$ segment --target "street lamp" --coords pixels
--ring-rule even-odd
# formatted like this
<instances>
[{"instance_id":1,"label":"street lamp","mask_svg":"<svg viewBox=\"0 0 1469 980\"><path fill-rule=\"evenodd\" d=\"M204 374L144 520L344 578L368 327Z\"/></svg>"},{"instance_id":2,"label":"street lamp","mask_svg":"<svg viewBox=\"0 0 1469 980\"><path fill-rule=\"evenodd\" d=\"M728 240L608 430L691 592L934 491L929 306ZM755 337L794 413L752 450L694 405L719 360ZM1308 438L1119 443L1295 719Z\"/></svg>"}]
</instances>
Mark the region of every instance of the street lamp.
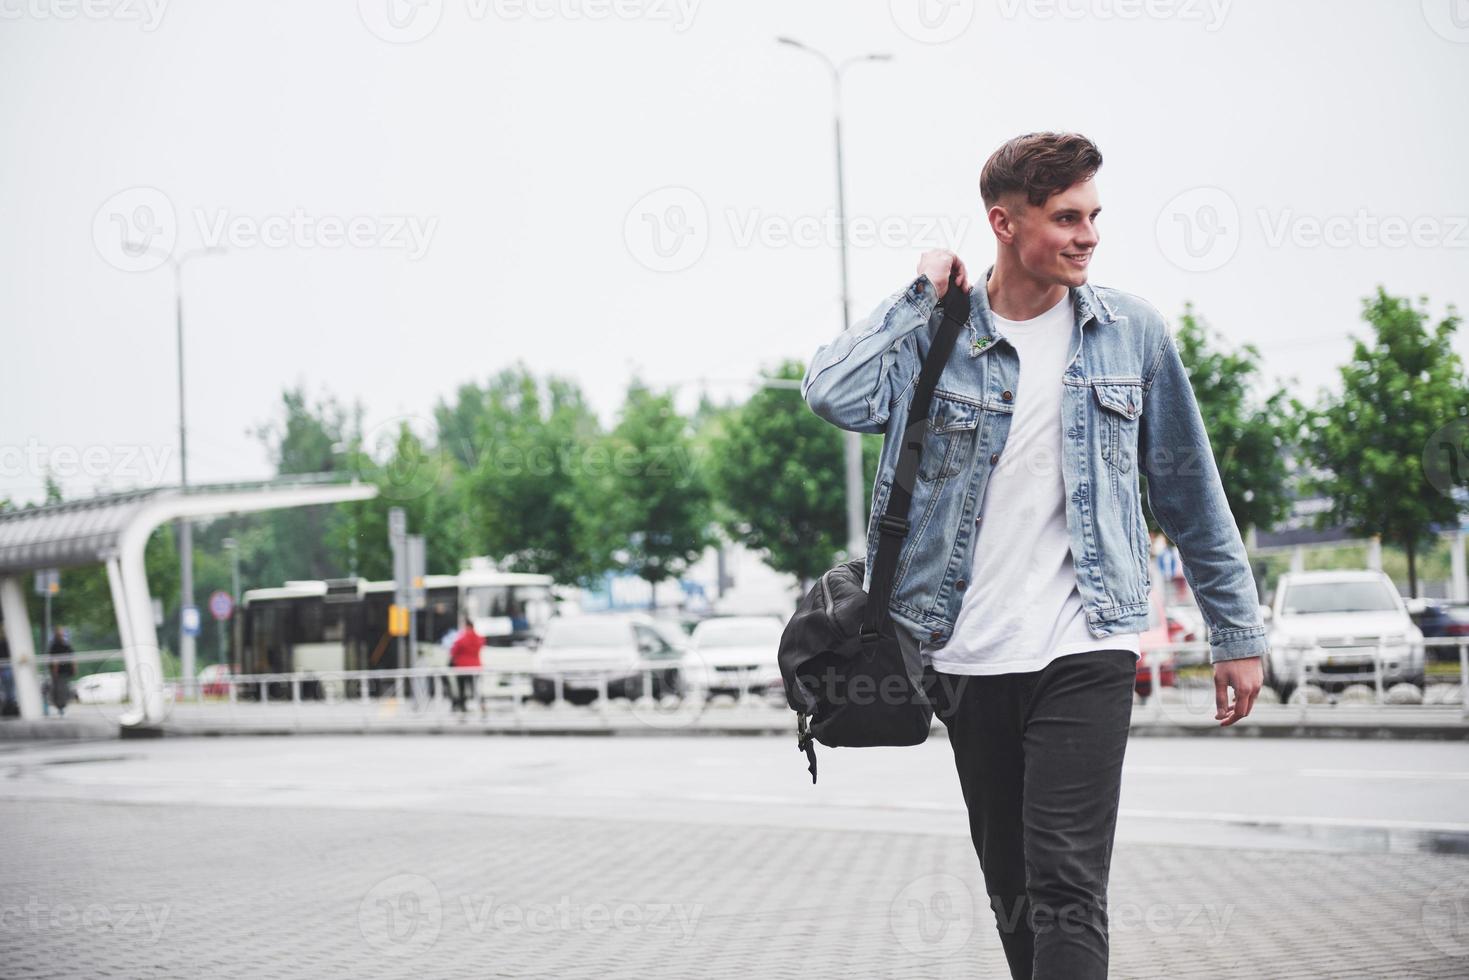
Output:
<instances>
[{"instance_id":1,"label":"street lamp","mask_svg":"<svg viewBox=\"0 0 1469 980\"><path fill-rule=\"evenodd\" d=\"M230 643L222 650L227 674L233 671L235 659L234 655L235 620L240 614L240 578L238 541L232 537L226 537L222 542L222 546L231 555L232 613L230 624Z\"/></svg>"},{"instance_id":2,"label":"street lamp","mask_svg":"<svg viewBox=\"0 0 1469 980\"><path fill-rule=\"evenodd\" d=\"M819 58L830 70L833 82L837 193L837 219L840 249L841 305L844 332L851 329L845 216L841 118L841 81L843 72L852 65L860 62L892 60L888 53L870 53L849 58L839 64L835 63L825 54L792 38L782 36L776 38L777 42L807 52ZM865 489L863 475L860 433L844 432L847 508L847 550L850 557L866 555Z\"/></svg>"},{"instance_id":3,"label":"street lamp","mask_svg":"<svg viewBox=\"0 0 1469 980\"><path fill-rule=\"evenodd\" d=\"M193 259L226 253L224 248L216 246L193 249L178 255L151 246L128 242L132 249L151 252L164 257L172 269L175 288L179 426L180 486L186 493L188 486L184 368L184 345L182 275L184 265ZM192 539L190 518L180 517L178 524L181 584L180 633L181 682L182 695L186 700L195 690L195 666L196 652L195 637L187 630L189 610L193 608L197 626L197 608L194 603Z\"/></svg>"}]
</instances>

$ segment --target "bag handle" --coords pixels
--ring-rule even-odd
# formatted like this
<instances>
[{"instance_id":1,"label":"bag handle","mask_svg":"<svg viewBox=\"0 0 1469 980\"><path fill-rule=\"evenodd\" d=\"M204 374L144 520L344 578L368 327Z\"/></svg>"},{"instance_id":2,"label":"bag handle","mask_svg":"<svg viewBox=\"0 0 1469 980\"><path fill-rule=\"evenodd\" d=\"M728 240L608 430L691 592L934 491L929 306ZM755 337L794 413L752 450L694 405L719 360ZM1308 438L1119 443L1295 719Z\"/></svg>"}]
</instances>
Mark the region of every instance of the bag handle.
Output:
<instances>
[{"instance_id":1,"label":"bag handle","mask_svg":"<svg viewBox=\"0 0 1469 980\"><path fill-rule=\"evenodd\" d=\"M873 565L868 599L865 606L861 637L864 647L877 643L890 621L888 606L901 545L910 528L908 516L934 389L948 361L960 329L967 325L972 305L968 293L957 287L952 276L941 305L943 319L924 359L903 432L895 474L885 510L879 522L879 543Z\"/></svg>"}]
</instances>

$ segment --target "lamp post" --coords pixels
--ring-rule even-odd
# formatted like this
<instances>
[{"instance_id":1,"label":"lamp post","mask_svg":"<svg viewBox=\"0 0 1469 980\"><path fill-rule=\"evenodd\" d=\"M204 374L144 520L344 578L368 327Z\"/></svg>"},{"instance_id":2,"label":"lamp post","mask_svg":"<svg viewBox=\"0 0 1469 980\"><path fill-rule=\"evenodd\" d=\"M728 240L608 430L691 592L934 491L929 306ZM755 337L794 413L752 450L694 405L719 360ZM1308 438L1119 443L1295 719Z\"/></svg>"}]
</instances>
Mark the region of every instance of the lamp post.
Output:
<instances>
[{"instance_id":1,"label":"lamp post","mask_svg":"<svg viewBox=\"0 0 1469 980\"><path fill-rule=\"evenodd\" d=\"M234 653L235 622L240 613L239 605L240 595L239 549L237 540L233 537L228 537L222 540L222 547L231 554L231 578L232 584L231 597L233 602L229 633L230 641L222 651L227 674L233 671Z\"/></svg>"},{"instance_id":2,"label":"lamp post","mask_svg":"<svg viewBox=\"0 0 1469 980\"><path fill-rule=\"evenodd\" d=\"M198 248L176 255L145 244L126 242L129 247L140 252L147 251L162 256L172 269L175 289L179 430L180 486L186 493L188 486L187 463L182 275L184 265L195 258L224 254L226 249L217 246ZM178 518L181 589L180 628L181 696L187 699L196 692L195 668L196 650L195 639L188 629L189 610L193 609L196 629L198 625L198 614L193 595L192 527L189 518Z\"/></svg>"},{"instance_id":3,"label":"lamp post","mask_svg":"<svg viewBox=\"0 0 1469 980\"><path fill-rule=\"evenodd\" d=\"M840 249L841 299L843 331L851 329L845 216L841 116L841 81L843 72L852 65L861 62L891 60L891 54L870 53L849 58L837 65L825 54L794 39L784 36L775 38L778 42L807 52L818 58L829 68L833 81L837 200L837 219ZM865 489L864 485L860 433L844 432L845 477L847 504L847 548L850 558L866 554Z\"/></svg>"}]
</instances>

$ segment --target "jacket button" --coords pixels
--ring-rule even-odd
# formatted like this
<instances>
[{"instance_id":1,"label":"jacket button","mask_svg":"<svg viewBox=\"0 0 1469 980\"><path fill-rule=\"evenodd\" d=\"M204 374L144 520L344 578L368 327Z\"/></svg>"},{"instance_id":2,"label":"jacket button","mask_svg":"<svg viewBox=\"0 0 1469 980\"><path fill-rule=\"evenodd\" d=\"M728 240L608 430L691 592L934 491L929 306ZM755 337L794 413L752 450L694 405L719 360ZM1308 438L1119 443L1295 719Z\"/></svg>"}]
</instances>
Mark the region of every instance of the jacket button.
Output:
<instances>
[{"instance_id":1,"label":"jacket button","mask_svg":"<svg viewBox=\"0 0 1469 980\"><path fill-rule=\"evenodd\" d=\"M916 292L921 294L924 290L924 282L920 280L921 281L916 282L914 287Z\"/></svg>"},{"instance_id":2,"label":"jacket button","mask_svg":"<svg viewBox=\"0 0 1469 980\"><path fill-rule=\"evenodd\" d=\"M967 588L967 581L964 579L959 579L956 583L956 587L961 590Z\"/></svg>"},{"instance_id":3,"label":"jacket button","mask_svg":"<svg viewBox=\"0 0 1469 980\"><path fill-rule=\"evenodd\" d=\"M940 640L943 636L943 632L939 630L936 630L930 633L930 639L935 641Z\"/></svg>"},{"instance_id":4,"label":"jacket button","mask_svg":"<svg viewBox=\"0 0 1469 980\"><path fill-rule=\"evenodd\" d=\"M999 457L998 451L991 454L990 463L993 464L997 462Z\"/></svg>"},{"instance_id":5,"label":"jacket button","mask_svg":"<svg viewBox=\"0 0 1469 980\"><path fill-rule=\"evenodd\" d=\"M976 516L974 522L976 525L980 524L981 520L982 520L982 516Z\"/></svg>"},{"instance_id":6,"label":"jacket button","mask_svg":"<svg viewBox=\"0 0 1469 980\"><path fill-rule=\"evenodd\" d=\"M1012 400L1013 396L1012 392L1008 390L1003 391L1001 396L1003 400L1007 402Z\"/></svg>"}]
</instances>

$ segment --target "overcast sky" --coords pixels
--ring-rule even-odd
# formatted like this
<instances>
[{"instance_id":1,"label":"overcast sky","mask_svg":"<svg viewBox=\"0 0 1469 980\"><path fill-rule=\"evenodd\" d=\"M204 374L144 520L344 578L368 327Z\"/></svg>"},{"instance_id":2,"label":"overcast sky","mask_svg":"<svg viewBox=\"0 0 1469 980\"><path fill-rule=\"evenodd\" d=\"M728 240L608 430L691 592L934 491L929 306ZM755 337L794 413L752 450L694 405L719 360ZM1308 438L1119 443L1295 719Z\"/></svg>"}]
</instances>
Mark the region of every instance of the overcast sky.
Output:
<instances>
[{"instance_id":1,"label":"overcast sky","mask_svg":"<svg viewBox=\"0 0 1469 980\"><path fill-rule=\"evenodd\" d=\"M717 398L745 397L758 370L810 354L840 329L830 74L815 56L774 42L787 34L840 58L877 51L893 60L851 66L843 83L853 315L858 318L911 277L920 251L954 241L968 265L982 271L995 253L977 193L981 164L1005 138L1039 129L1079 130L1101 147L1102 237L1091 280L1143 295L1174 319L1189 299L1231 343L1256 343L1277 376L1306 398L1332 383L1372 290L1430 298L1434 313L1469 305L1469 11L1461 0L1269 3L1265 0L941 0L878 2L742 0L360 0L85 0L0 0L0 267L0 495L37 499L48 461L70 495L178 479L173 278L162 257L217 243L229 251L184 265L190 478L195 482L269 476L269 460L248 429L276 417L285 386L365 402L369 433L408 415L427 420L437 399L516 362L576 379L608 425L634 372L693 405L703 384ZM1455 345L1469 357L1469 327Z\"/></svg>"}]
</instances>

